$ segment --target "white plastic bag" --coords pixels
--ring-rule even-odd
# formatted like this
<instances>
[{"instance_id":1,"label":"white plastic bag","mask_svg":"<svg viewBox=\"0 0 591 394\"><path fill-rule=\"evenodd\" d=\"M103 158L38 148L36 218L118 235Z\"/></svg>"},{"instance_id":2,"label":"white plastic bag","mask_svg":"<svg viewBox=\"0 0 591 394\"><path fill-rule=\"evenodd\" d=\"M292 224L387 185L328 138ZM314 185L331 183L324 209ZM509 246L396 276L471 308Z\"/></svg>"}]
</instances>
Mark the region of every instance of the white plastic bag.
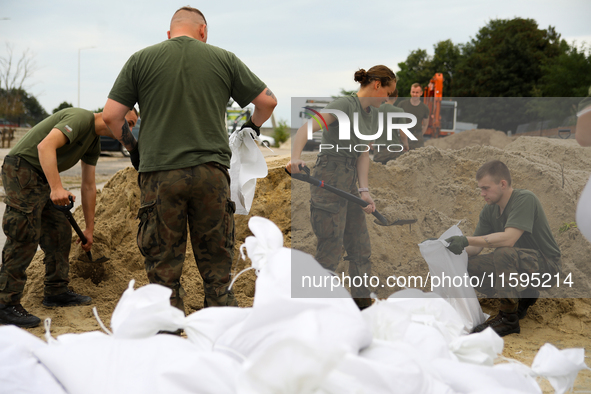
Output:
<instances>
[{"instance_id":1,"label":"white plastic bag","mask_svg":"<svg viewBox=\"0 0 591 394\"><path fill-rule=\"evenodd\" d=\"M251 128L245 128L231 134L229 138L229 142L232 153L229 172L231 180L231 199L236 203L236 214L246 215L249 213L254 197L256 185L256 178L263 178L267 176L268 170L266 162L254 140L256 133Z\"/></svg>"},{"instance_id":2,"label":"white plastic bag","mask_svg":"<svg viewBox=\"0 0 591 394\"><path fill-rule=\"evenodd\" d=\"M15 393L30 394L66 394L63 388L55 378L39 361L32 352L38 349L43 349L47 347L46 343L24 330L11 325L0 326L0 394L11 394Z\"/></svg>"},{"instance_id":3,"label":"white plastic bag","mask_svg":"<svg viewBox=\"0 0 591 394\"><path fill-rule=\"evenodd\" d=\"M535 373L548 379L557 394L564 393L572 388L578 372L583 369L589 369L585 363L585 350L581 348L559 350L553 345L546 343L540 349L534 359L532 365L532 369Z\"/></svg>"},{"instance_id":4,"label":"white plastic bag","mask_svg":"<svg viewBox=\"0 0 591 394\"><path fill-rule=\"evenodd\" d=\"M163 286L155 284L149 284L134 291L134 285L135 281L132 279L129 284L128 289L124 292L115 309L111 319L111 325L114 335L119 338L143 338L153 336L159 331L175 331L180 328L184 328L185 317L183 312L176 308L170 305L170 300L171 290Z\"/></svg>"},{"instance_id":5,"label":"white plastic bag","mask_svg":"<svg viewBox=\"0 0 591 394\"><path fill-rule=\"evenodd\" d=\"M463 235L458 226L454 225L440 236L438 240L425 241L419 244L421 254L427 263L429 267L433 291L448 301L456 310L461 316L465 326L464 330L467 334L474 327L485 321L485 317L478 301L475 291L470 285L470 280L467 272L468 256L464 250L460 256L454 254L446 248L447 242L444 240L452 236Z\"/></svg>"}]
</instances>

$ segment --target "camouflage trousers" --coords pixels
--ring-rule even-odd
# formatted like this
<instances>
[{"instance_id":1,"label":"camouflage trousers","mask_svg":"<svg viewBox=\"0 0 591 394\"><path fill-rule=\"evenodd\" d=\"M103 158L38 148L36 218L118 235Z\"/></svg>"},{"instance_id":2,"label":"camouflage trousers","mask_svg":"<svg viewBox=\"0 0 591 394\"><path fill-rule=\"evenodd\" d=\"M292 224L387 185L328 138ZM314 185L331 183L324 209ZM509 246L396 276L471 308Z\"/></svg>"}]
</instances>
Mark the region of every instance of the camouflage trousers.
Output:
<instances>
[{"instance_id":1,"label":"camouflage trousers","mask_svg":"<svg viewBox=\"0 0 591 394\"><path fill-rule=\"evenodd\" d=\"M319 187L311 186L311 222L312 228L317 238L316 260L325 268L332 271L336 270L341 258L343 247L347 253L345 260L349 261L349 275L352 281L355 276L363 277L365 273L371 277L371 247L366 222L365 214L359 205L348 201ZM323 180L330 185L359 197L357 185L356 159L328 156L319 156L315 166L313 176L318 179ZM353 287L350 292L354 298L369 298L370 290L364 287Z\"/></svg>"},{"instance_id":2,"label":"camouflage trousers","mask_svg":"<svg viewBox=\"0 0 591 394\"><path fill-rule=\"evenodd\" d=\"M43 261L45 265L44 296L58 295L66 291L69 283L69 256L72 234L72 230L64 214L54 208L50 198L50 189L45 179L27 162L19 157L6 156L2 169L2 180L6 195L5 199L6 207L2 224L6 239L2 254L2 264L0 268L0 303L12 305L20 303L27 278L26 271L40 245L45 254Z\"/></svg>"},{"instance_id":3,"label":"camouflage trousers","mask_svg":"<svg viewBox=\"0 0 591 394\"><path fill-rule=\"evenodd\" d=\"M517 309L517 304L521 294L529 288L521 285L526 281L510 282L509 278L512 273L518 275L527 274L531 282L531 274L536 273L542 274L547 273L554 275L557 271L556 264L547 260L538 250L509 247L496 248L493 253L469 257L468 263L468 272L470 276L477 276L481 281L481 286L475 289L488 296L500 298L502 311L514 313ZM517 286L511 286L512 282ZM485 278L482 282L483 274Z\"/></svg>"},{"instance_id":4,"label":"camouflage trousers","mask_svg":"<svg viewBox=\"0 0 591 394\"><path fill-rule=\"evenodd\" d=\"M230 199L229 175L227 169L219 164L211 162L196 166L174 170L140 173L139 182L141 193L141 206L138 213L139 223L137 241L140 252L145 258L145 266L150 283L160 284L172 289L171 304L184 311L183 299L185 292L180 282L187 245L187 221L196 263L203 280L205 297L204 306L237 306L234 294L228 289L234 249L234 220L235 204Z\"/></svg>"}]
</instances>

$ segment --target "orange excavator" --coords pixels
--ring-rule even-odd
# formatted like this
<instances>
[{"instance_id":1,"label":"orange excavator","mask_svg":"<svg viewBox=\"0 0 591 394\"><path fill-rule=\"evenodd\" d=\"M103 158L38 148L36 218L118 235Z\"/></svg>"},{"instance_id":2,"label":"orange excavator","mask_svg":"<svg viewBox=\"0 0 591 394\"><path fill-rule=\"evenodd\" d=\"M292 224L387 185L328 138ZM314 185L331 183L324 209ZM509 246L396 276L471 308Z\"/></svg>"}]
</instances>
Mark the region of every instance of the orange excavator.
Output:
<instances>
[{"instance_id":1,"label":"orange excavator","mask_svg":"<svg viewBox=\"0 0 591 394\"><path fill-rule=\"evenodd\" d=\"M428 138L437 138L447 136L455 133L455 127L457 111L457 102L453 101L443 101L443 86L444 78L442 73L436 73L424 89L424 102L429 109L430 116L429 119L429 124L423 135Z\"/></svg>"}]
</instances>

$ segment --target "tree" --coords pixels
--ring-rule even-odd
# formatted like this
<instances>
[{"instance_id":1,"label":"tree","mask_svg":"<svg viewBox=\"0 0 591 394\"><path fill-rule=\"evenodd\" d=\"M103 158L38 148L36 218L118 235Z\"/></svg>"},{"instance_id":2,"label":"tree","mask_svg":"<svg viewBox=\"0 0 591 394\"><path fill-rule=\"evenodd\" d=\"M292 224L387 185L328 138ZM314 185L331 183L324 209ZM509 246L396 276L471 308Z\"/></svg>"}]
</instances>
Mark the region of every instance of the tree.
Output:
<instances>
[{"instance_id":1,"label":"tree","mask_svg":"<svg viewBox=\"0 0 591 394\"><path fill-rule=\"evenodd\" d=\"M53 109L53 112L54 114L59 111L66 108L70 108L74 106L72 104L65 101L61 103L57 108Z\"/></svg>"},{"instance_id":2,"label":"tree","mask_svg":"<svg viewBox=\"0 0 591 394\"><path fill-rule=\"evenodd\" d=\"M0 116L3 116L13 121L20 121L31 116L32 113L36 113L38 117L45 112L34 97L29 95L26 91L27 85L37 68L34 58L34 54L26 49L17 60L14 51L14 47L11 43L6 43L6 49L7 55L0 57Z\"/></svg>"},{"instance_id":3,"label":"tree","mask_svg":"<svg viewBox=\"0 0 591 394\"><path fill-rule=\"evenodd\" d=\"M454 88L458 96L471 97L527 97L537 94L537 83L543 75L542 66L550 62L565 50L559 35L552 26L544 30L539 29L536 20L517 18L511 20L491 20L485 27L481 28L475 38L463 46L463 51L454 80Z\"/></svg>"},{"instance_id":4,"label":"tree","mask_svg":"<svg viewBox=\"0 0 591 394\"><path fill-rule=\"evenodd\" d=\"M410 52L405 62L397 63L400 70L397 74L397 87L400 97L406 97L410 96L410 89L412 84L417 82L424 86L428 84L433 75L432 69L431 59L426 50L422 49L418 49Z\"/></svg>"},{"instance_id":5,"label":"tree","mask_svg":"<svg viewBox=\"0 0 591 394\"><path fill-rule=\"evenodd\" d=\"M583 97L587 96L588 90L591 85L591 46L580 45L578 48L575 42L570 46L563 42L564 48L562 53L552 61L542 66L542 76L539 82L539 89L543 97Z\"/></svg>"},{"instance_id":6,"label":"tree","mask_svg":"<svg viewBox=\"0 0 591 394\"><path fill-rule=\"evenodd\" d=\"M425 49L419 49L412 51L404 62L398 64L400 70L397 74L397 87L399 92L399 96L404 97L410 96L410 88L413 83L419 83L424 88L436 73L442 73L444 77L444 87L443 92L444 96L449 97L454 96L453 87L453 81L457 65L461 57L461 45L455 45L449 38L448 40L440 41L434 45L434 55L430 56Z\"/></svg>"}]
</instances>

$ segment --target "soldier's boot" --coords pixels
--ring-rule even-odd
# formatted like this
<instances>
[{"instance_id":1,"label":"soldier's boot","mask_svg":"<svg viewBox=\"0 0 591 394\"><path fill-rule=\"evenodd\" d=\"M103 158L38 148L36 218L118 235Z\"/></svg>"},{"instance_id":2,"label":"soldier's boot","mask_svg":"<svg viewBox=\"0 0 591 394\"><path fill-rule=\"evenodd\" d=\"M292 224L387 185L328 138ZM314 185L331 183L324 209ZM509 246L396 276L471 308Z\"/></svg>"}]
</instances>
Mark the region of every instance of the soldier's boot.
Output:
<instances>
[{"instance_id":1,"label":"soldier's boot","mask_svg":"<svg viewBox=\"0 0 591 394\"><path fill-rule=\"evenodd\" d=\"M485 322L475 327L472 331L473 334L484 330L488 327L490 327L501 337L514 333L520 333L518 310L518 299L512 298L501 298L500 300L501 304L499 313L494 317L490 318Z\"/></svg>"},{"instance_id":2,"label":"soldier's boot","mask_svg":"<svg viewBox=\"0 0 591 394\"><path fill-rule=\"evenodd\" d=\"M43 305L47 307L58 307L73 306L90 304L92 300L91 297L78 294L68 289L67 291L58 295L52 296L45 296L42 302Z\"/></svg>"},{"instance_id":3,"label":"soldier's boot","mask_svg":"<svg viewBox=\"0 0 591 394\"><path fill-rule=\"evenodd\" d=\"M529 307L535 304L538 299L539 295L539 291L534 288L529 288L518 295L520 296L519 301L517 313L520 320L524 318L527 314Z\"/></svg>"},{"instance_id":4,"label":"soldier's boot","mask_svg":"<svg viewBox=\"0 0 591 394\"><path fill-rule=\"evenodd\" d=\"M476 333L480 332L484 330L488 327L491 327L498 335L502 337L514 333L520 333L519 318L517 312L510 313L508 312L499 311L497 316L490 318L485 322L473 328L472 333Z\"/></svg>"},{"instance_id":5,"label":"soldier's boot","mask_svg":"<svg viewBox=\"0 0 591 394\"><path fill-rule=\"evenodd\" d=\"M230 281L229 278L226 283L224 283L216 288L209 284L204 281L204 308L215 306L238 306L235 296L232 290L229 289Z\"/></svg>"},{"instance_id":6,"label":"soldier's boot","mask_svg":"<svg viewBox=\"0 0 591 394\"><path fill-rule=\"evenodd\" d=\"M0 304L0 324L7 325L14 325L23 328L30 328L35 327L39 325L41 320L37 317L29 313L25 310L21 304L15 305L8 305Z\"/></svg>"},{"instance_id":7,"label":"soldier's boot","mask_svg":"<svg viewBox=\"0 0 591 394\"><path fill-rule=\"evenodd\" d=\"M374 301L370 298L353 298L354 301L360 310L363 310L371 306L373 302Z\"/></svg>"}]
</instances>

